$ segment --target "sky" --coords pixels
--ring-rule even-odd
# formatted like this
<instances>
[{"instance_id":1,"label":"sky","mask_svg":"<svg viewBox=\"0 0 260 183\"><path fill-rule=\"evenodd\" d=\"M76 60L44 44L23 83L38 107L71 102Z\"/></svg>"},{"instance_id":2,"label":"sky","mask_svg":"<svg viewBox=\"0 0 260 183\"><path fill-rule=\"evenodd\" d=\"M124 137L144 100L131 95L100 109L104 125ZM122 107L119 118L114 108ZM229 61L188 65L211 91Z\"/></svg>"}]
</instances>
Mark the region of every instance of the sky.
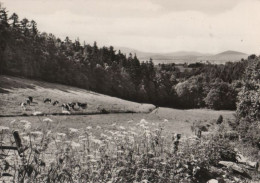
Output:
<instances>
[{"instance_id":1,"label":"sky","mask_svg":"<svg viewBox=\"0 0 260 183\"><path fill-rule=\"evenodd\" d=\"M232 50L239 51L250 54L260 54L260 0L0 0L9 11L9 14L16 12L21 20L25 17L36 21L41 32L53 33L57 37L63 39L67 36L73 40L78 37L82 43L84 41L90 45L96 40L99 47L108 46L127 47L136 49L140 51L162 53L180 51L194 51L204 53L218 53L223 51Z\"/></svg>"}]
</instances>

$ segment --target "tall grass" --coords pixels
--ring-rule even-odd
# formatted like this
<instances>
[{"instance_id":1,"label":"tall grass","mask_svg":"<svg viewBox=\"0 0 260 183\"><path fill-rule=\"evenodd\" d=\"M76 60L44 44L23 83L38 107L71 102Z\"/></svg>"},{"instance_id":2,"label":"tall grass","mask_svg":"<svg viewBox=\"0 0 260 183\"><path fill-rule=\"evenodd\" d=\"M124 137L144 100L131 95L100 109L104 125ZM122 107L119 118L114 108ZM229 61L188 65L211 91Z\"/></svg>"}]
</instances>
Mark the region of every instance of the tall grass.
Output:
<instances>
[{"instance_id":1,"label":"tall grass","mask_svg":"<svg viewBox=\"0 0 260 183\"><path fill-rule=\"evenodd\" d=\"M89 126L80 129L70 128L66 129L63 133L58 133L59 124L48 118L40 119L44 127L37 131L31 130L31 122L23 120L11 122L9 127L0 127L1 137L1 145L10 144L15 144L11 133L15 130L18 131L22 139L23 149L21 156L15 151L5 150L0 153L1 163L0 171L10 176L0 177L7 182L31 182L35 183L46 182L60 182L64 183L69 182L83 183L87 182L91 183L102 182L110 183L123 182L121 183L133 182L138 183L143 182L199 182L211 177L206 175L205 178L201 175L205 170L209 171L212 166L216 166L221 157L222 153L232 149L229 142L217 135L206 137L203 139L182 137L178 141L176 134L172 134L164 129L164 124L169 122L165 121L151 124L144 119L130 127L112 125L114 130L106 130L99 126ZM100 131L100 135L93 135L93 131Z\"/></svg>"}]
</instances>

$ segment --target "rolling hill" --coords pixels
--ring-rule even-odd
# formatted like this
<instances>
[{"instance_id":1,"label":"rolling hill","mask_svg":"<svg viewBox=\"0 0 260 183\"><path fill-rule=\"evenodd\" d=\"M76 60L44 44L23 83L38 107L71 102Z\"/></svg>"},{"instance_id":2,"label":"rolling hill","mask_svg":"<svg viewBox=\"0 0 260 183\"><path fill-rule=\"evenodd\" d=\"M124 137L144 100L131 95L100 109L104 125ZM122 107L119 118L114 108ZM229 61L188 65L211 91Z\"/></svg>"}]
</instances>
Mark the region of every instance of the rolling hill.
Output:
<instances>
[{"instance_id":1,"label":"rolling hill","mask_svg":"<svg viewBox=\"0 0 260 183\"><path fill-rule=\"evenodd\" d=\"M144 52L134 49L123 47L115 47L116 50L120 50L124 54L128 55L129 53L136 54L139 60L142 61L147 61L151 58L152 58L155 65L165 63L163 64L176 63L187 63L204 62L208 62L206 61L216 64L222 64L229 61L233 62L240 61L243 57L244 59L248 57L248 54L240 52L234 51L227 51L220 53L213 55L215 54L207 54L196 52L181 51L177 52L165 53L158 53Z\"/></svg>"},{"instance_id":2,"label":"rolling hill","mask_svg":"<svg viewBox=\"0 0 260 183\"><path fill-rule=\"evenodd\" d=\"M132 102L109 96L74 87L58 84L15 77L7 76L0 76L0 115L4 116L7 115L32 115L34 112L39 111L46 114L62 113L61 103L79 102L83 103L88 102L88 109L81 109L78 111L71 111L71 113L99 113L103 109L109 112L113 113L136 112L148 112L154 109L156 107L151 104L143 104ZM28 96L32 96L34 101L31 105L26 107L26 111L23 110L20 105L21 102L25 102ZM52 102L56 100L59 101L59 106L54 106L51 104L46 104L42 101L46 98L52 99Z\"/></svg>"},{"instance_id":3,"label":"rolling hill","mask_svg":"<svg viewBox=\"0 0 260 183\"><path fill-rule=\"evenodd\" d=\"M241 52L233 51L226 51L215 55L209 56L199 57L198 56L197 61L201 61L204 62L208 61L212 63L219 64L224 64L226 62L230 62L228 61L233 62L240 61L241 59L245 59L250 55Z\"/></svg>"}]
</instances>

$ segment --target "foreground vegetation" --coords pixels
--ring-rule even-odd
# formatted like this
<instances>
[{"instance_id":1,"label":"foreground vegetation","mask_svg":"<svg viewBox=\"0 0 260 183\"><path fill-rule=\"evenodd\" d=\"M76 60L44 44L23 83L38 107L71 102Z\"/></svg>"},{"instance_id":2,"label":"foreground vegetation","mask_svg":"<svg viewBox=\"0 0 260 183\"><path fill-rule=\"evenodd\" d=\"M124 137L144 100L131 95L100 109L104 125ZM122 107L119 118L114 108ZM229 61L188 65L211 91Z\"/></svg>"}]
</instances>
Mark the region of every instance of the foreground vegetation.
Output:
<instances>
[{"instance_id":1,"label":"foreground vegetation","mask_svg":"<svg viewBox=\"0 0 260 183\"><path fill-rule=\"evenodd\" d=\"M21 156L11 151L4 151L1 155L1 172L11 177L1 177L7 181L24 182L135 182L205 182L212 178L225 181L245 181L247 179L240 175L232 172L231 170L222 167L217 163L221 160L232 159L234 154L234 145L235 143L224 137L225 130L220 126L217 134L202 137L204 139L181 137L180 142L175 134L171 134L164 129L164 125L169 122L166 120L159 123L150 123L143 119L138 123L132 124L132 127L118 126L114 125L112 130L105 129L100 126L89 126L79 129L71 128L65 129L63 133L55 131L59 125L50 118L40 118L42 125L41 130L34 131L31 127L31 122L24 120L15 120L11 122L9 127L1 126L1 144L13 144L12 131L19 130L22 140ZM92 135L95 130L100 130L100 134Z\"/></svg>"}]
</instances>

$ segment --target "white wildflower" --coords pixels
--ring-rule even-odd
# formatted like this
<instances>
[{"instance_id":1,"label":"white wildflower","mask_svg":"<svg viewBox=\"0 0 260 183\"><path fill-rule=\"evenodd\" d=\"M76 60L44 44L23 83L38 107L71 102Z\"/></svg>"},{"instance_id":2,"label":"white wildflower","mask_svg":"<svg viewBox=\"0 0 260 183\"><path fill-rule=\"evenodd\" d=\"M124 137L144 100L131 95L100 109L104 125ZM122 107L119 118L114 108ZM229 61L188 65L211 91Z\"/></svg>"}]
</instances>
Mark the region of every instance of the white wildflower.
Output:
<instances>
[{"instance_id":1,"label":"white wildflower","mask_svg":"<svg viewBox=\"0 0 260 183\"><path fill-rule=\"evenodd\" d=\"M101 129L101 127L100 126L96 126L96 129Z\"/></svg>"},{"instance_id":2,"label":"white wildflower","mask_svg":"<svg viewBox=\"0 0 260 183\"><path fill-rule=\"evenodd\" d=\"M85 128L88 130L92 129L92 126L89 126Z\"/></svg>"},{"instance_id":3,"label":"white wildflower","mask_svg":"<svg viewBox=\"0 0 260 183\"><path fill-rule=\"evenodd\" d=\"M11 129L9 127L1 126L0 127L0 131L5 132L9 131Z\"/></svg>"},{"instance_id":4,"label":"white wildflower","mask_svg":"<svg viewBox=\"0 0 260 183\"><path fill-rule=\"evenodd\" d=\"M31 123L30 122L25 124L23 125L25 126L23 126L25 130L27 130L31 128Z\"/></svg>"},{"instance_id":5,"label":"white wildflower","mask_svg":"<svg viewBox=\"0 0 260 183\"><path fill-rule=\"evenodd\" d=\"M80 141L88 141L88 139L87 138L84 138L80 139Z\"/></svg>"},{"instance_id":6,"label":"white wildflower","mask_svg":"<svg viewBox=\"0 0 260 183\"><path fill-rule=\"evenodd\" d=\"M40 115L44 114L43 113L39 111L36 111L32 114L35 116Z\"/></svg>"},{"instance_id":7,"label":"white wildflower","mask_svg":"<svg viewBox=\"0 0 260 183\"><path fill-rule=\"evenodd\" d=\"M29 136L26 136L22 137L23 140L29 142L30 140Z\"/></svg>"},{"instance_id":8,"label":"white wildflower","mask_svg":"<svg viewBox=\"0 0 260 183\"><path fill-rule=\"evenodd\" d=\"M118 129L125 130L125 127L121 126L118 127L120 128Z\"/></svg>"},{"instance_id":9,"label":"white wildflower","mask_svg":"<svg viewBox=\"0 0 260 183\"><path fill-rule=\"evenodd\" d=\"M168 119L164 119L164 122L167 123L168 121Z\"/></svg>"},{"instance_id":10,"label":"white wildflower","mask_svg":"<svg viewBox=\"0 0 260 183\"><path fill-rule=\"evenodd\" d=\"M62 113L65 114L70 114L70 112L68 111L63 110Z\"/></svg>"},{"instance_id":11,"label":"white wildflower","mask_svg":"<svg viewBox=\"0 0 260 183\"><path fill-rule=\"evenodd\" d=\"M116 123L114 123L110 126L116 126Z\"/></svg>"},{"instance_id":12,"label":"white wildflower","mask_svg":"<svg viewBox=\"0 0 260 183\"><path fill-rule=\"evenodd\" d=\"M45 118L44 120L43 118L43 122L53 122L53 120L49 118Z\"/></svg>"},{"instance_id":13,"label":"white wildflower","mask_svg":"<svg viewBox=\"0 0 260 183\"><path fill-rule=\"evenodd\" d=\"M77 148L81 146L82 145L73 141L71 143L72 148Z\"/></svg>"},{"instance_id":14,"label":"white wildflower","mask_svg":"<svg viewBox=\"0 0 260 183\"><path fill-rule=\"evenodd\" d=\"M141 119L140 123L143 124L148 124L148 123L145 119Z\"/></svg>"},{"instance_id":15,"label":"white wildflower","mask_svg":"<svg viewBox=\"0 0 260 183\"><path fill-rule=\"evenodd\" d=\"M62 138L66 136L66 134L64 133L58 133L56 134L57 136Z\"/></svg>"},{"instance_id":16,"label":"white wildflower","mask_svg":"<svg viewBox=\"0 0 260 183\"><path fill-rule=\"evenodd\" d=\"M78 133L80 131L77 129L73 128L69 128L69 132L72 133Z\"/></svg>"}]
</instances>

